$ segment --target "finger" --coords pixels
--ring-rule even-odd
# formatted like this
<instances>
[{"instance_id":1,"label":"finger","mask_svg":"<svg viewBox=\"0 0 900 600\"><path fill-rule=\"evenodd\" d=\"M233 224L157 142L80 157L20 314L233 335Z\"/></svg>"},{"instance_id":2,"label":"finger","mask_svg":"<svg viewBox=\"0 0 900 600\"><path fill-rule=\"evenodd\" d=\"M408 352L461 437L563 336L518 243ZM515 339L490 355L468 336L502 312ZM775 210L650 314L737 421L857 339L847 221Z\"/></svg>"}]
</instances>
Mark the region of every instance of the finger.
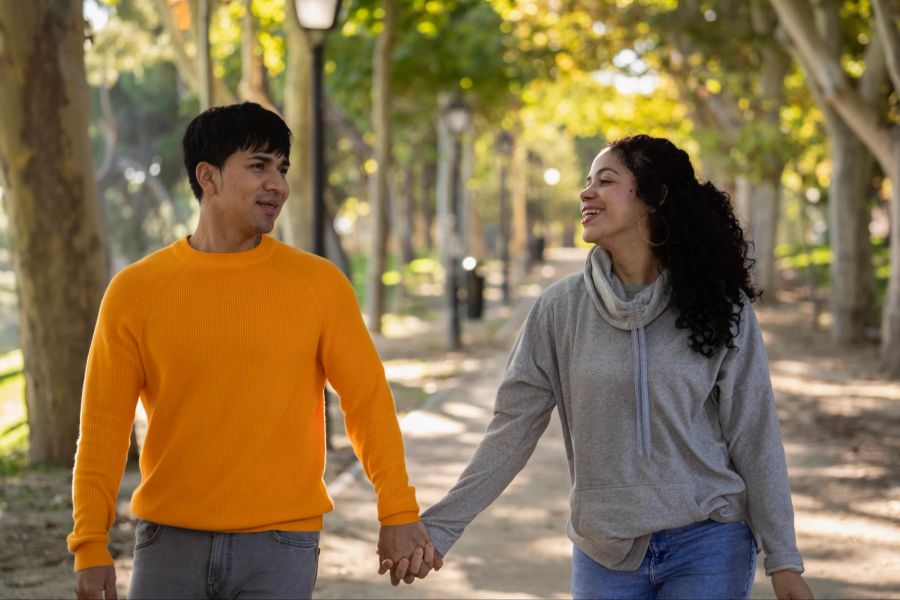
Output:
<instances>
[{"instance_id":1,"label":"finger","mask_svg":"<svg viewBox=\"0 0 900 600\"><path fill-rule=\"evenodd\" d=\"M382 575L387 572L390 571L393 566L393 561L389 559L384 559L379 566L378 575Z\"/></svg>"},{"instance_id":2,"label":"finger","mask_svg":"<svg viewBox=\"0 0 900 600\"><path fill-rule=\"evenodd\" d=\"M405 578L407 573L409 569L410 563L408 559L402 558L398 563L396 568L394 572L398 580Z\"/></svg>"},{"instance_id":3,"label":"finger","mask_svg":"<svg viewBox=\"0 0 900 600\"><path fill-rule=\"evenodd\" d=\"M411 584L413 583L415 579L415 575L411 574L409 574L404 578L404 582L407 584Z\"/></svg>"},{"instance_id":4,"label":"finger","mask_svg":"<svg viewBox=\"0 0 900 600\"><path fill-rule=\"evenodd\" d=\"M443 560L441 555L440 554L436 554L434 558L434 567L435 571L439 571L443 566Z\"/></svg>"},{"instance_id":5,"label":"finger","mask_svg":"<svg viewBox=\"0 0 900 600\"><path fill-rule=\"evenodd\" d=\"M399 585L400 579L396 576L395 571L391 571L390 573L390 577L392 586L396 586L395 587Z\"/></svg>"},{"instance_id":6,"label":"finger","mask_svg":"<svg viewBox=\"0 0 900 600\"><path fill-rule=\"evenodd\" d=\"M434 559L435 553L434 546L433 542L429 541L425 546L423 559L429 570L433 567L434 563Z\"/></svg>"},{"instance_id":7,"label":"finger","mask_svg":"<svg viewBox=\"0 0 900 600\"><path fill-rule=\"evenodd\" d=\"M424 548L416 548L412 556L409 569L409 572L414 575L420 571L422 564L422 560L424 553Z\"/></svg>"}]
</instances>

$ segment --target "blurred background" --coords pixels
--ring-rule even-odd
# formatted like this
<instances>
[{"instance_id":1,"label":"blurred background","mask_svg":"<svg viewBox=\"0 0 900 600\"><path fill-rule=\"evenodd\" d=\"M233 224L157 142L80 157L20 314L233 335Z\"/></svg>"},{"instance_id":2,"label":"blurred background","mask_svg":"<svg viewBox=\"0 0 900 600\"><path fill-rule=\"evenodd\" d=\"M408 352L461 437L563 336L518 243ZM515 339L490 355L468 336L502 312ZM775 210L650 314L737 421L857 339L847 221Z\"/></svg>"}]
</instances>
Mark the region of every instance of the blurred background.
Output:
<instances>
[{"instance_id":1,"label":"blurred background","mask_svg":"<svg viewBox=\"0 0 900 600\"><path fill-rule=\"evenodd\" d=\"M295 135L289 177L292 192L274 234L289 244L328 256L351 278L369 327L383 353L401 411L415 407L455 374L516 312L517 303L566 270L558 260L583 261L578 194L591 160L607 140L636 133L664 136L689 152L700 175L728 191L754 248L756 283L791 326L816 333L816 344L856 352L895 395L900 366L900 95L900 2L891 0L362 0L178 0L0 0L0 411L0 468L7 505L21 490L19 476L72 465L84 363L102 292L118 269L192 232L199 211L184 174L180 142L186 124L205 107L249 100L281 113ZM68 508L64 488L34 486L63 512ZM434 358L426 369L412 359Z\"/></svg>"}]
</instances>

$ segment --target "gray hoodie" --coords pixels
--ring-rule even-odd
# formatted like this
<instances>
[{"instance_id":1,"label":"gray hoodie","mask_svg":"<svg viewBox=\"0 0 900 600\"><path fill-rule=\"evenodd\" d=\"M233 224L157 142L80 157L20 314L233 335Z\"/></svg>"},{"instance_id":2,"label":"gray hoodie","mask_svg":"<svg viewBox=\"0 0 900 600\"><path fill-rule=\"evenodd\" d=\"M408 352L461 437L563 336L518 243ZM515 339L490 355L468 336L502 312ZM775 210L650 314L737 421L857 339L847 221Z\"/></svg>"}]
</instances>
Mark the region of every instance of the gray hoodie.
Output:
<instances>
[{"instance_id":1,"label":"gray hoodie","mask_svg":"<svg viewBox=\"0 0 900 600\"><path fill-rule=\"evenodd\" d=\"M500 495L527 462L556 407L562 424L572 488L567 533L575 545L600 564L614 570L635 570L648 549L650 533L709 519L723 522L748 521L765 556L766 573L787 569L803 571L803 562L796 545L788 477L761 332L750 303L746 299L733 349L719 348L710 359L688 348L689 330L676 328L677 309L670 303L671 289L666 271L629 301L605 251L593 248L583 274L569 276L545 290L532 309L514 345L486 434L455 486L422 516L437 549L445 555L468 524Z\"/></svg>"}]
</instances>

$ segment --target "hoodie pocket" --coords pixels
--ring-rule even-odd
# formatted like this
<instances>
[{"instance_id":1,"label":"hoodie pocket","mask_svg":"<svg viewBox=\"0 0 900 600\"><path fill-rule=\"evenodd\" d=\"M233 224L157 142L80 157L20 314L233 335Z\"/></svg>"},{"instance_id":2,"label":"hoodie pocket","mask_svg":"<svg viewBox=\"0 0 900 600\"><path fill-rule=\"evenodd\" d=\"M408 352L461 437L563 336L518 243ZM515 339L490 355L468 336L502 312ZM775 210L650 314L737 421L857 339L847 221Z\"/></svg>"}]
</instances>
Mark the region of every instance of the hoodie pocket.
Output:
<instances>
[{"instance_id":1,"label":"hoodie pocket","mask_svg":"<svg viewBox=\"0 0 900 600\"><path fill-rule=\"evenodd\" d=\"M631 545L632 540L665 529L680 527L707 519L708 515L703 512L694 497L693 485L687 483L645 485L608 487L576 490L573 497L572 516L572 526L577 534L612 555L624 554Z\"/></svg>"}]
</instances>

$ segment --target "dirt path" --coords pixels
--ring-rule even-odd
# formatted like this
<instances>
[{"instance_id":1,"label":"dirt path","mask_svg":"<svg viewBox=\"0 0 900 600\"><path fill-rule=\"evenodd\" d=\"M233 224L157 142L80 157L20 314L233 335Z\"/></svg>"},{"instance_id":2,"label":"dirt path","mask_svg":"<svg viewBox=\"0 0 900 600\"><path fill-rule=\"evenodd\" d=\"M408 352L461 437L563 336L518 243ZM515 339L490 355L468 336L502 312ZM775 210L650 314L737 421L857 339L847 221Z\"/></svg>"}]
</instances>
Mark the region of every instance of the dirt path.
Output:
<instances>
[{"instance_id":1,"label":"dirt path","mask_svg":"<svg viewBox=\"0 0 900 600\"><path fill-rule=\"evenodd\" d=\"M900 397L900 385L878 376L876 349L835 350L824 334L809 331L803 310L784 306L760 308L778 401L793 487L799 543L807 561L807 578L819 598L900 598ZM446 569L412 586L391 587L386 578L377 578L374 549L377 536L373 492L364 478L345 475L329 483L338 508L327 517L316 592L318 598L562 598L570 596L570 544L564 533L569 483L559 424L554 418L530 463L504 495L476 521L448 557ZM438 500L454 481L481 438L515 327L490 331L501 339L496 345L477 339L473 354L447 358L447 375L430 392L424 408L403 417L410 473L423 508ZM56 471L0 480L0 598L71 598L71 564L63 541L71 526L68 473ZM129 472L120 495L120 520L112 534L121 592L124 596L130 576L132 522L127 517L127 500L137 475ZM379 345L388 358L400 357L410 349L406 343L386 340ZM754 598L773 598L767 579L759 573ZM571 269L577 258L568 257L572 264L555 263L547 278L555 278ZM512 313L512 323L521 318L522 308ZM399 379L412 387L408 373ZM437 356L440 343L428 350ZM398 373L409 366L397 362Z\"/></svg>"}]
</instances>

